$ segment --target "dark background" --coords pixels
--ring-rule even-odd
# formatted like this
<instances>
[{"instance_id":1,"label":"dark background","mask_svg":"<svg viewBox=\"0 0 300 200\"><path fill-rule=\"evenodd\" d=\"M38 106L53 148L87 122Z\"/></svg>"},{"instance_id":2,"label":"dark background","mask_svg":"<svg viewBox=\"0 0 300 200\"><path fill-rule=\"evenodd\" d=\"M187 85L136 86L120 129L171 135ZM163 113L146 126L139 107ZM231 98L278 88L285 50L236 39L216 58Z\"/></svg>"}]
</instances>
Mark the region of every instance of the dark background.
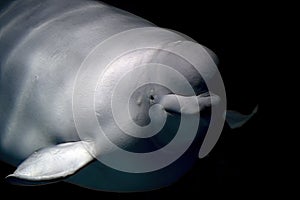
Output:
<instances>
[{"instance_id":1,"label":"dark background","mask_svg":"<svg viewBox=\"0 0 300 200\"><path fill-rule=\"evenodd\" d=\"M270 65L271 56L269 55L271 32L273 25L276 21L272 13L273 4L264 5L258 2L228 3L222 3L215 1L173 1L153 0L149 1L143 0L105 0L105 2L140 16L152 22L158 26L176 30L185 34L211 49L218 55L220 62L220 69L225 85L228 98L228 109L237 110L243 113L250 113L255 106L259 104L259 112L243 127L231 131L226 125L216 146L206 158L199 160L193 168L179 181L168 187L150 192L144 193L123 194L93 191L62 182L50 185L37 187L22 187L6 184L4 177L13 172L15 168L0 162L0 190L2 195L24 195L24 197L52 197L56 198L62 195L75 196L83 194L88 198L93 195L97 198L121 199L126 197L147 199L160 198L163 194L170 195L176 193L183 193L188 197L188 193L198 193L194 196L201 198L203 194L214 195L237 194L241 192L247 196L264 192L277 193L276 186L282 184L281 177L275 168L278 164L275 159L270 140L275 136L269 137L272 133L267 115L270 107L268 96L268 71L272 69ZM0 6L5 4L5 1L1 1Z\"/></svg>"}]
</instances>

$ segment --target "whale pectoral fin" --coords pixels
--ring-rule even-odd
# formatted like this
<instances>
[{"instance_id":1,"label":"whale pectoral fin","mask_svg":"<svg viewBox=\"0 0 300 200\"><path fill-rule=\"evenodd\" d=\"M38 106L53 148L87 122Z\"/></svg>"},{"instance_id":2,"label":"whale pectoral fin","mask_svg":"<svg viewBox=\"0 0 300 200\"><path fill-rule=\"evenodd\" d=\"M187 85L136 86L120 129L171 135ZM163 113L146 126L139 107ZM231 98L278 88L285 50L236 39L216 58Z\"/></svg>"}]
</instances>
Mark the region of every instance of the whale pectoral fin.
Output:
<instances>
[{"instance_id":1,"label":"whale pectoral fin","mask_svg":"<svg viewBox=\"0 0 300 200\"><path fill-rule=\"evenodd\" d=\"M197 96L184 96L173 94L171 94L163 96L159 103L163 106L166 111L171 113L175 113L188 114L186 115L192 114L196 114L198 113L205 108L217 104L220 100L219 96L216 95L211 93L204 93Z\"/></svg>"},{"instance_id":2,"label":"whale pectoral fin","mask_svg":"<svg viewBox=\"0 0 300 200\"><path fill-rule=\"evenodd\" d=\"M244 125L248 120L252 118L255 113L257 112L258 108L258 106L256 106L252 112L251 114L247 115L242 114L236 111L229 111L231 110L226 111L226 121L231 129L239 128L240 127Z\"/></svg>"},{"instance_id":3,"label":"whale pectoral fin","mask_svg":"<svg viewBox=\"0 0 300 200\"><path fill-rule=\"evenodd\" d=\"M94 159L92 156L87 150L87 145L91 145L88 143L90 142L80 141L78 142L71 142L65 143L50 147L44 148L40 150L35 152L19 165L15 172L7 177L8 181L14 184L23 185L35 185L46 184L58 181L63 179L73 174Z\"/></svg>"}]
</instances>

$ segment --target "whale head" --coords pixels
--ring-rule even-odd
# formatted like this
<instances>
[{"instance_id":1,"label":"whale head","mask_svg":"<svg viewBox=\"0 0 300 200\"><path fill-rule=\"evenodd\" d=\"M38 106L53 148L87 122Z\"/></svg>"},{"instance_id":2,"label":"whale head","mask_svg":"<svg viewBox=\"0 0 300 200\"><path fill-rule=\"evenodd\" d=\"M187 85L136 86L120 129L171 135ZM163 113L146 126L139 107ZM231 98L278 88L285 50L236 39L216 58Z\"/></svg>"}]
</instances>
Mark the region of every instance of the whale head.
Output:
<instances>
[{"instance_id":1,"label":"whale head","mask_svg":"<svg viewBox=\"0 0 300 200\"><path fill-rule=\"evenodd\" d=\"M64 180L93 189L116 191L136 191L153 189L167 185L173 182L183 175L192 165L196 159L206 156L215 145L221 133L225 119L226 103L226 97L224 85L217 67L218 59L212 51L182 34L169 30L153 27L148 27L129 30L113 36L96 46L84 60L78 69L74 84L72 96L72 108L75 127L80 140L51 146L37 151L20 164L15 172L7 177L13 183L30 185L50 183L55 181ZM236 121L236 113L233 113L232 121ZM102 177L108 178L105 182Z\"/></svg>"}]
</instances>

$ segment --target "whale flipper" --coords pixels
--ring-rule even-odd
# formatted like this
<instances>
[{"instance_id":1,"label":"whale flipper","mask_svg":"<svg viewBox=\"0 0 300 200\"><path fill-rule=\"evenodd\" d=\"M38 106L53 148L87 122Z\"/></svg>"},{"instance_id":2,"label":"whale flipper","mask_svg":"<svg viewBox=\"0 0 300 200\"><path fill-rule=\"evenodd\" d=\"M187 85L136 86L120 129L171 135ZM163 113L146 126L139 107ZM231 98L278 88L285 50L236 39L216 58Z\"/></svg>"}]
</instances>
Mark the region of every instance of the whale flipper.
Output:
<instances>
[{"instance_id":1,"label":"whale flipper","mask_svg":"<svg viewBox=\"0 0 300 200\"><path fill-rule=\"evenodd\" d=\"M248 120L252 118L255 113L257 112L258 108L258 106L256 106L252 112L251 114L247 115L242 114L236 111L227 110L226 113L226 121L230 128L233 129L238 128L244 125Z\"/></svg>"},{"instance_id":2,"label":"whale flipper","mask_svg":"<svg viewBox=\"0 0 300 200\"><path fill-rule=\"evenodd\" d=\"M50 147L44 148L35 152L31 155L24 161L20 164L14 173L6 177L9 182L20 185L37 185L46 184L58 181L63 179L73 174L91 161L93 160L93 158L86 148L89 143L82 141L77 142L71 142L65 143Z\"/></svg>"}]
</instances>

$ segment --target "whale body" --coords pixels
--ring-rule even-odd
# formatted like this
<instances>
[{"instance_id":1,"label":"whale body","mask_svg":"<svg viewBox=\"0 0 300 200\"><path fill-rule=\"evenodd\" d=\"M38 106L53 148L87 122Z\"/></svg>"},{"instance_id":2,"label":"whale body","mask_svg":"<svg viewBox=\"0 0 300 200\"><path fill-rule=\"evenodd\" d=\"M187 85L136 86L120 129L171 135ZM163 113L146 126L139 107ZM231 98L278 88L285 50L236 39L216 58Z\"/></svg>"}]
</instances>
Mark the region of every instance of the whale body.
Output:
<instances>
[{"instance_id":1,"label":"whale body","mask_svg":"<svg viewBox=\"0 0 300 200\"><path fill-rule=\"evenodd\" d=\"M218 61L216 55L206 47L197 44L190 38L179 33L158 27L146 20L129 13L99 2L84 0L16 0L0 11L0 160L18 167L16 171L6 178L13 183L27 185L35 185L51 183L62 180L91 189L114 191L137 191L150 190L169 185L181 177L193 164L198 158L198 154L210 121L211 105L220 103L221 99L209 92L206 80L213 80L216 73L215 65ZM163 147L174 138L180 121L180 117L190 117L201 111L201 119L195 137L190 146L176 161L159 169L142 173L117 170L95 158L104 156L110 157L114 152L101 140L95 142L92 124L82 128L77 127L76 117L89 123L89 117L82 109L91 102L83 100L89 93L84 89L79 90L78 94L76 88L83 88L91 80L101 75L102 78L93 89L94 93L96 116L107 137L121 148L137 153L153 152ZM115 104L122 104L123 92L135 87L128 101L131 119L122 116L123 107L119 106L114 114L110 109L111 96L116 95ZM135 130L135 126L144 127L150 126L154 130L162 117L166 117L166 123L156 136L145 136L146 132L137 130L136 137L124 134L124 129ZM199 49L201 56L195 58L203 73L199 74L196 68L182 57L175 55L172 51L190 52L192 55L195 48ZM159 83L181 87L180 80L174 82L175 77L180 77L187 82L192 90L179 89L175 92ZM120 77L124 78L120 84L120 92L110 94ZM94 78L93 71L84 70L84 66L92 66L99 70ZM74 113L77 101L73 94L81 97L78 112ZM115 115L125 126L123 130L113 120ZM133 166L129 159L127 164L123 161L119 165ZM175 70L178 75L169 75L168 70ZM88 133L82 135L78 133L78 129ZM154 109L149 113L150 107L160 104ZM249 118L244 117L240 125ZM231 117L232 121L236 121L237 117ZM83 74L88 74L82 78Z\"/></svg>"}]
</instances>

